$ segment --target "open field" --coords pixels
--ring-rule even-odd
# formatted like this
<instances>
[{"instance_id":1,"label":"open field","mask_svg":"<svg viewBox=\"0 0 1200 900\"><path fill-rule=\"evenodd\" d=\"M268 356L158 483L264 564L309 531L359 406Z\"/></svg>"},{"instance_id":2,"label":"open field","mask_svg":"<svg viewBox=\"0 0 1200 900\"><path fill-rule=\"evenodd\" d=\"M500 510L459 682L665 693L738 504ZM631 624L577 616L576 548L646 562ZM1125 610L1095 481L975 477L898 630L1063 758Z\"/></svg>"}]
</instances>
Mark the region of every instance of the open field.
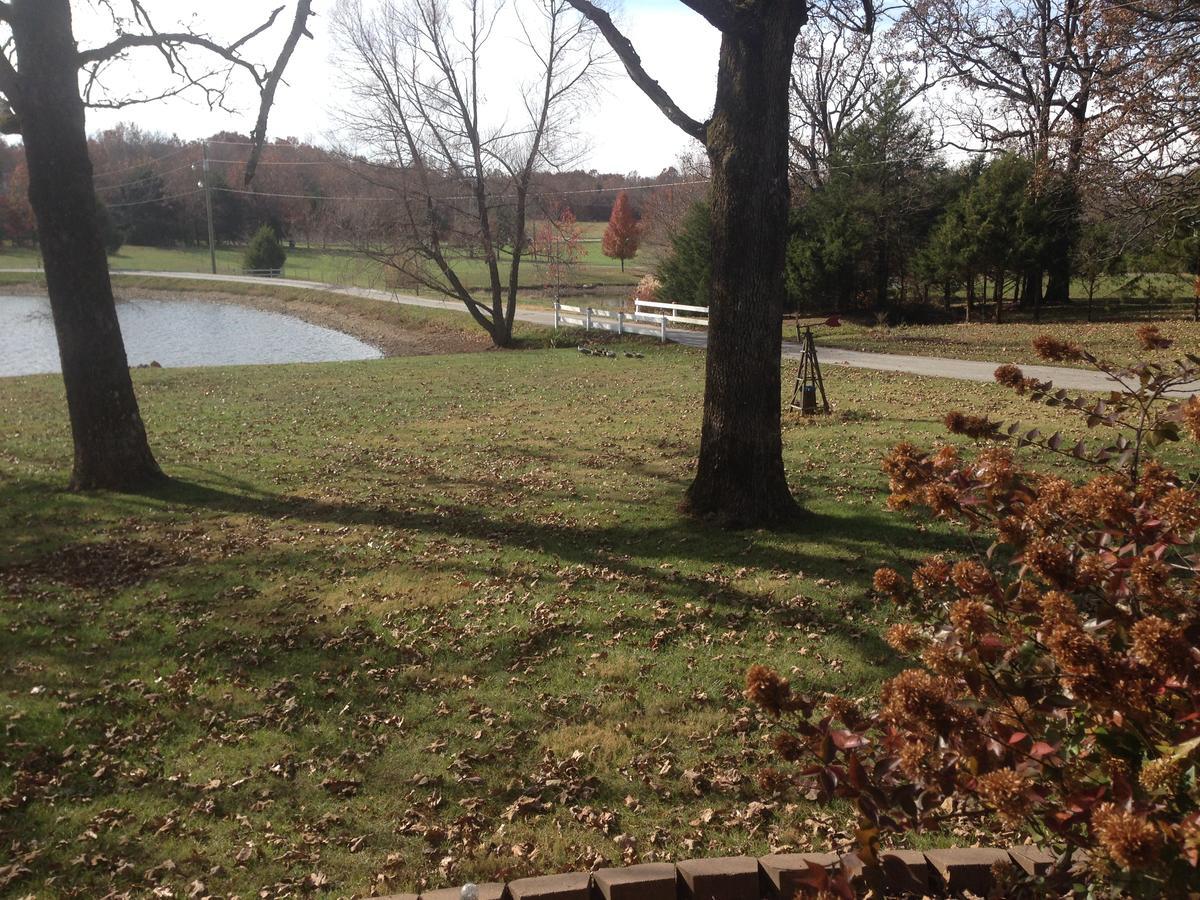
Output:
<instances>
[{"instance_id":1,"label":"open field","mask_svg":"<svg viewBox=\"0 0 1200 900\"><path fill-rule=\"evenodd\" d=\"M1097 355L1123 364L1147 356L1138 349L1135 333L1141 323L1008 323L1000 325L984 323L926 326L874 327L845 322L840 328L817 327L816 332L819 345L873 352L1019 363L1024 364L1043 363L1032 349L1032 340L1043 333L1077 342ZM1184 320L1157 322L1162 333L1176 341L1175 348L1152 355L1156 357L1171 358L1180 351L1200 352L1200 323ZM795 327L789 323L784 326L784 340L795 340Z\"/></svg>"},{"instance_id":2,"label":"open field","mask_svg":"<svg viewBox=\"0 0 1200 900\"><path fill-rule=\"evenodd\" d=\"M602 360L565 349L426 357L343 364L134 372L153 444L175 483L144 497L64 493L71 455L60 381L52 376L0 380L0 718L0 840L11 868L0 867L0 895L80 896L163 887L184 895L195 879L210 893L271 896L323 887L341 895L449 884L618 861L827 845L838 811L780 807L752 781L770 751L739 690L747 665L768 660L807 689L865 696L897 666L879 633L897 612L867 596L872 570L961 544L943 529L885 511L879 456L897 440L934 441L949 405L1050 425L1054 420L994 387L841 369L827 379L837 415L808 422L789 414L785 428L786 466L810 513L792 533L725 533L679 518L675 506L692 472L704 357L687 349L643 343L612 345L646 355Z\"/></svg>"},{"instance_id":3,"label":"open field","mask_svg":"<svg viewBox=\"0 0 1200 900\"><path fill-rule=\"evenodd\" d=\"M387 283L384 267L375 261L346 250L323 250L298 247L289 251L284 273L289 278L335 284L377 288L383 288ZM108 259L113 271L128 270L200 272L210 272L210 257L207 247L181 248L163 248L127 246ZM647 270L638 259L630 262L622 274L619 262L605 257L600 250L599 236L603 231L603 223L585 223L584 255L574 273L573 280L581 284L614 285L633 285ZM34 249L7 247L0 251L0 268L35 266L40 265L40 255ZM474 288L487 283L487 269L483 260L462 258L456 265L456 270L467 285ZM217 250L217 271L224 274L241 274L243 265L243 248L222 247ZM522 287L539 288L547 282L545 263L528 260L523 263L521 281Z\"/></svg>"}]
</instances>

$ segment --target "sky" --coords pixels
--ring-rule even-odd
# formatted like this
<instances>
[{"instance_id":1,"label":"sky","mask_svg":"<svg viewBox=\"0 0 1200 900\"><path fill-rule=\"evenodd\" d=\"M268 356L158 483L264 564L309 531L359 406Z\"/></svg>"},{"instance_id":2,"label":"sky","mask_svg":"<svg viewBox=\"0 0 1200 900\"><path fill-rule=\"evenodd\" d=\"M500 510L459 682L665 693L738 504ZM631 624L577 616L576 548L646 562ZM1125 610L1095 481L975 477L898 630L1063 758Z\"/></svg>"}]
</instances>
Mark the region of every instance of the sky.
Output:
<instances>
[{"instance_id":1,"label":"sky","mask_svg":"<svg viewBox=\"0 0 1200 900\"><path fill-rule=\"evenodd\" d=\"M677 0L624 0L616 19L641 56L645 67L694 119L708 118L714 98L719 35L708 23ZM617 63L581 123L581 139L587 148L580 165L604 172L656 174L674 163L691 142L628 79ZM336 109L345 99L338 87L338 66L328 13L336 0L317 0L312 40L300 41L270 117L270 138L294 137L319 143L336 142ZM207 136L223 129L249 133L256 112L257 92L247 78L229 96L236 113L208 109L199 93L116 110L88 110L88 132L100 131L121 122L134 122L143 128L189 139ZM218 38L235 39L262 22L282 0L144 0L161 32L183 23ZM164 66L151 49L134 51L128 60L115 64L108 77L114 92L125 92L161 82ZM111 23L101 18L99 8L83 1L76 3L76 36L81 48L102 44L111 38ZM289 5L270 36L259 40L252 59L272 61L286 34L293 5ZM497 46L495 71L503 72L503 46Z\"/></svg>"}]
</instances>

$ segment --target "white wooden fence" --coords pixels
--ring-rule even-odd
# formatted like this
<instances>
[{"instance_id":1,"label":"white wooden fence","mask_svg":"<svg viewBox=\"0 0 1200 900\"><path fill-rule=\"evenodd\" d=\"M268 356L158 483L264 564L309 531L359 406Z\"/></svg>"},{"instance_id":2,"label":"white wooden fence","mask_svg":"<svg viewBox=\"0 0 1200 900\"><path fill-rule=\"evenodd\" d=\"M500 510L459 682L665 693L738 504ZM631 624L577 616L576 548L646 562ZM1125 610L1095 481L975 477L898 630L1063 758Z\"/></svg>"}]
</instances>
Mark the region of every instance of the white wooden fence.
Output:
<instances>
[{"instance_id":1,"label":"white wooden fence","mask_svg":"<svg viewBox=\"0 0 1200 900\"><path fill-rule=\"evenodd\" d=\"M636 300L635 305L636 315L642 315L665 316L668 321L681 323L708 326L708 308L704 307ZM680 313L697 313L702 314L703 318L693 315L681 315Z\"/></svg>"},{"instance_id":2,"label":"white wooden fence","mask_svg":"<svg viewBox=\"0 0 1200 900\"><path fill-rule=\"evenodd\" d=\"M667 322L676 322L707 326L707 308L703 307L660 303L637 300L633 315L620 310L602 309L564 305L556 302L554 308L554 328L559 328L563 324L580 326L589 331L594 329L613 331L619 334L630 333L647 334L646 329L635 327L639 324L652 324L658 326L656 330L662 342L667 341ZM678 313L705 313L705 319Z\"/></svg>"},{"instance_id":3,"label":"white wooden fence","mask_svg":"<svg viewBox=\"0 0 1200 900\"><path fill-rule=\"evenodd\" d=\"M565 324L579 326L588 331L595 329L613 331L619 334L631 333L642 334L652 333L643 328L636 327L638 323L656 323L658 327L657 331L661 341L666 342L666 333L667 317L662 315L652 316L626 313L620 310L602 309L571 306L556 303L554 309L555 314L554 325L556 329Z\"/></svg>"}]
</instances>

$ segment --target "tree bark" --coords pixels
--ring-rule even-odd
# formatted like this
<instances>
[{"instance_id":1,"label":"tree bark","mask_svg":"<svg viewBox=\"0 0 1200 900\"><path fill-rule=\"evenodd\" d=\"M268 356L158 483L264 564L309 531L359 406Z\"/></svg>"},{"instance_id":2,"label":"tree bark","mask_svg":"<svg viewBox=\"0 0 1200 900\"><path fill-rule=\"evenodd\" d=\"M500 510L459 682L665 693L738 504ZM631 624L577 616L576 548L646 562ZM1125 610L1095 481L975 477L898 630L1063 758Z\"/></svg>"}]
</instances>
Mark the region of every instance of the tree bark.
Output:
<instances>
[{"instance_id":1,"label":"tree bark","mask_svg":"<svg viewBox=\"0 0 1200 900\"><path fill-rule=\"evenodd\" d=\"M97 220L93 175L86 142L84 110L78 87L78 64L69 0L12 0L12 33L20 67L13 104L20 121L30 181L29 194L36 220L60 357L74 444L74 466L70 484L73 489L129 489L164 479L150 449L133 388L117 316L105 251Z\"/></svg>"},{"instance_id":2,"label":"tree bark","mask_svg":"<svg viewBox=\"0 0 1200 900\"><path fill-rule=\"evenodd\" d=\"M1003 270L998 270L995 278L993 295L995 303L995 311L994 320L996 324L1002 324L1003 320L1003 307L1005 276Z\"/></svg>"},{"instance_id":3,"label":"tree bark","mask_svg":"<svg viewBox=\"0 0 1200 900\"><path fill-rule=\"evenodd\" d=\"M712 265L704 415L697 472L683 503L685 511L735 527L779 524L798 516L798 507L788 488L783 462L780 424L782 323L789 196L788 157L790 73L795 41L806 17L806 5L791 0L762 0L735 13L735 26L722 31L716 102L705 140L712 168Z\"/></svg>"},{"instance_id":4,"label":"tree bark","mask_svg":"<svg viewBox=\"0 0 1200 900\"><path fill-rule=\"evenodd\" d=\"M1032 307L1037 308L1040 304L1042 299L1043 281L1044 271L1039 267L1035 266L1026 271L1021 303L1022 307Z\"/></svg>"}]
</instances>

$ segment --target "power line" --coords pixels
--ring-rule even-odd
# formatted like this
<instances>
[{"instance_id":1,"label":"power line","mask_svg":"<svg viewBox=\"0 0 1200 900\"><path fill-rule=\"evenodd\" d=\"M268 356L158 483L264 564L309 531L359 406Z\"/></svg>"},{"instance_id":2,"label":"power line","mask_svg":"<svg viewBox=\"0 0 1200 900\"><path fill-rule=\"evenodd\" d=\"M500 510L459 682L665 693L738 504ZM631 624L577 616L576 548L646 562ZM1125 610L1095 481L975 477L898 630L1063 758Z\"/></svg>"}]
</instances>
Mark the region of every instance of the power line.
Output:
<instances>
[{"instance_id":1,"label":"power line","mask_svg":"<svg viewBox=\"0 0 1200 900\"><path fill-rule=\"evenodd\" d=\"M194 164L189 163L182 166L177 167L160 172L156 172L142 178L118 184L102 186L96 188L97 191L110 191L143 183L157 179L170 174L192 168Z\"/></svg>"},{"instance_id":2,"label":"power line","mask_svg":"<svg viewBox=\"0 0 1200 900\"><path fill-rule=\"evenodd\" d=\"M341 164L338 160L303 161L272 161L260 160L257 166L306 166L337 165ZM248 160L209 159L210 163L239 164L244 164Z\"/></svg>"},{"instance_id":3,"label":"power line","mask_svg":"<svg viewBox=\"0 0 1200 900\"><path fill-rule=\"evenodd\" d=\"M137 206L154 203L161 203L193 196L202 192L199 188L187 192L145 200L111 204L106 205L108 209L123 208Z\"/></svg>"},{"instance_id":4,"label":"power line","mask_svg":"<svg viewBox=\"0 0 1200 900\"><path fill-rule=\"evenodd\" d=\"M620 192L708 184L712 179L705 179L642 185L626 187L609 187L543 192L527 195L531 198L551 198L572 195ZM262 197L363 202L375 202L390 201L391 197L353 196L332 196L263 192L241 189L214 187L214 191ZM473 194L462 196L438 197L433 199L443 202L463 202L476 199Z\"/></svg>"},{"instance_id":5,"label":"power line","mask_svg":"<svg viewBox=\"0 0 1200 900\"><path fill-rule=\"evenodd\" d=\"M193 145L189 144L165 155L126 166L92 173L94 178L99 178L114 174L118 174L140 168L159 163L165 160L173 158L185 152L193 150Z\"/></svg>"}]
</instances>

